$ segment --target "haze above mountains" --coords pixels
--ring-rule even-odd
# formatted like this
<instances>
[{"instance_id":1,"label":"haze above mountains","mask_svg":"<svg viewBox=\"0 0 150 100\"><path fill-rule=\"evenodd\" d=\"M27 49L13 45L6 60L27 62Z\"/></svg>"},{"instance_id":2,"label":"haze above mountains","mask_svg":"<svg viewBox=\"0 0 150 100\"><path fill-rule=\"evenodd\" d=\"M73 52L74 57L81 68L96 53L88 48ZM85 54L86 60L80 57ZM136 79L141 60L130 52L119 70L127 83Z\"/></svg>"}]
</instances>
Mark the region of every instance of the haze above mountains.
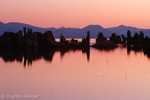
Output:
<instances>
[{"instance_id":1,"label":"haze above mountains","mask_svg":"<svg viewBox=\"0 0 150 100\"><path fill-rule=\"evenodd\" d=\"M10 32L18 32L18 31L23 29L23 27L28 27L32 29L34 33L35 32L39 32L43 33L50 30L52 31L55 38L59 38L61 33L67 38L82 38L86 37L87 32L89 29L91 37L92 38L97 38L97 36L99 32L103 32L105 37L110 37L112 33L116 33L116 34L121 36L121 34L124 34L126 37L127 31L128 30L132 31L131 32L132 37L135 33L136 32L140 33L140 31L143 31L145 35L146 36L150 37L150 29L141 29L133 27L122 25L121 25L117 27L107 28L103 28L102 26L98 25L89 25L85 27L80 29L81 28L67 28L63 27L59 28L42 28L26 24L22 23L12 22L6 24L2 22L0 22L0 35L2 35L5 31Z\"/></svg>"}]
</instances>

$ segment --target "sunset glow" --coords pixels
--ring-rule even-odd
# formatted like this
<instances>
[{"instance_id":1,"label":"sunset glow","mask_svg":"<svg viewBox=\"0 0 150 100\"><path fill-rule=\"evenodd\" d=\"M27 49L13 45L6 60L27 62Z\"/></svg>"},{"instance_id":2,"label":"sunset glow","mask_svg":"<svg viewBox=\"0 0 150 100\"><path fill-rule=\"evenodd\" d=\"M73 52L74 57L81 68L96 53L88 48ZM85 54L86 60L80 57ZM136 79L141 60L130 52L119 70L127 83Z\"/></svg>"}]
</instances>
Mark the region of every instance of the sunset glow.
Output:
<instances>
[{"instance_id":1,"label":"sunset glow","mask_svg":"<svg viewBox=\"0 0 150 100\"><path fill-rule=\"evenodd\" d=\"M124 24L124 25L133 26L140 28L150 28L150 8L149 3L150 5L150 0L0 0L0 8L1 6L0 13L0 21L5 22L3 23L14 22L18 22L30 24L36 26L47 28L48 27L57 27L57 28L62 26L67 27L71 27L82 28L90 24L97 24L103 26L104 28L118 26Z\"/></svg>"}]
</instances>

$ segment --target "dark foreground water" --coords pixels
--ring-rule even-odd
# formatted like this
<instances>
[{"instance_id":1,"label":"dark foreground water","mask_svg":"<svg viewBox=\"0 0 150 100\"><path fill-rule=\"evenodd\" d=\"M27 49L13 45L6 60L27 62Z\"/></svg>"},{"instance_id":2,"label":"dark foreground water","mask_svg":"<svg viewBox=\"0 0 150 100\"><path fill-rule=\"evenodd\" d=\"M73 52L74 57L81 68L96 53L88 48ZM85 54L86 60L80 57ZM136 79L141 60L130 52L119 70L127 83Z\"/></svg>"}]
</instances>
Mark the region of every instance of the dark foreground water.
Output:
<instances>
[{"instance_id":1,"label":"dark foreground water","mask_svg":"<svg viewBox=\"0 0 150 100\"><path fill-rule=\"evenodd\" d=\"M150 100L150 59L142 52L137 52L133 51L127 52L127 49L119 47L119 48L112 50L108 51L104 50L99 50L92 48L87 52L87 51L78 50L74 51L72 50L65 52L56 51L52 53L45 54L44 56L36 56L37 60L34 56L29 59L31 57L26 57L14 59L3 56L4 57L0 57L0 95L2 100L62 100Z\"/></svg>"}]
</instances>

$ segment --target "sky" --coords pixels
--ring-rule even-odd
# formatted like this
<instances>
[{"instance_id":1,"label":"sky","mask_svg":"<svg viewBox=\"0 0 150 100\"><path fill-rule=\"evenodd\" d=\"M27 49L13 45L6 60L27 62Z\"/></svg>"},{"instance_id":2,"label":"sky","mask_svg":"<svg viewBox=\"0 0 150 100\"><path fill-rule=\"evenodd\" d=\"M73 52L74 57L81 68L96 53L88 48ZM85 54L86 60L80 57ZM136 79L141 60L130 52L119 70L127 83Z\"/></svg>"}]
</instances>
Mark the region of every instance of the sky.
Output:
<instances>
[{"instance_id":1,"label":"sky","mask_svg":"<svg viewBox=\"0 0 150 100\"><path fill-rule=\"evenodd\" d=\"M100 25L105 28L119 26L119 25L123 25L132 26L140 28L149 28L150 30L150 0L0 0L0 21L5 23L12 22L19 22L28 24L40 27L46 28L50 27L54 27L58 28L63 26L65 27L69 27L82 28L88 25Z\"/></svg>"}]
</instances>

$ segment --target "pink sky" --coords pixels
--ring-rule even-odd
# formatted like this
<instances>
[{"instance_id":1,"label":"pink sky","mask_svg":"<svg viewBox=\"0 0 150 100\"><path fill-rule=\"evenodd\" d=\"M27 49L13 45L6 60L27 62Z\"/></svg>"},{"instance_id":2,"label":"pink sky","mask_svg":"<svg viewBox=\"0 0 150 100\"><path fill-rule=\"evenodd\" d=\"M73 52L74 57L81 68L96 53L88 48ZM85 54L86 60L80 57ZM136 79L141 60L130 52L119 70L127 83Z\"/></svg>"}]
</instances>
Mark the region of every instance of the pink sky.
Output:
<instances>
[{"instance_id":1,"label":"pink sky","mask_svg":"<svg viewBox=\"0 0 150 100\"><path fill-rule=\"evenodd\" d=\"M12 22L18 22L25 23L37 26L46 28L49 27L57 27L57 28L62 26L67 27L72 27L81 28L91 24L97 24L102 26L106 28L109 27L117 26L121 25L134 26L140 28L150 28L150 8L149 3L150 5L150 0L0 0L0 21L5 22L3 23Z\"/></svg>"}]
</instances>

